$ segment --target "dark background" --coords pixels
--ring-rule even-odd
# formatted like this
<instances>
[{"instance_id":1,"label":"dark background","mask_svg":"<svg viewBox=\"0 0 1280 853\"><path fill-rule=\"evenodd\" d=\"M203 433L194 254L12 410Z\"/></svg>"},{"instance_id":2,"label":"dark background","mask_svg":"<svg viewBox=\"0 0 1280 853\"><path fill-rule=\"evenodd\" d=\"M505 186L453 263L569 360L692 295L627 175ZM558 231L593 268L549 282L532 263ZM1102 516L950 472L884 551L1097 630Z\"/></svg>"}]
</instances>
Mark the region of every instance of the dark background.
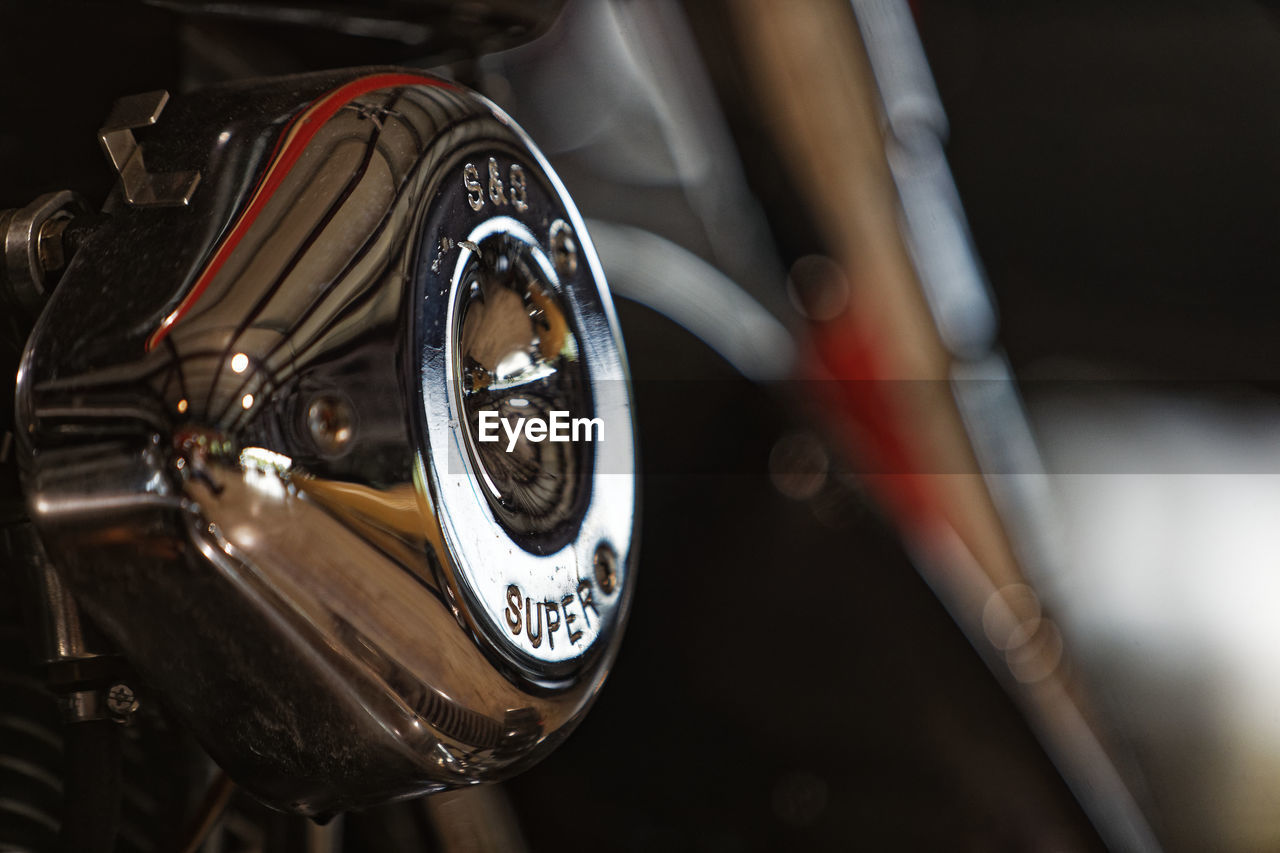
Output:
<instances>
[{"instance_id":1,"label":"dark background","mask_svg":"<svg viewBox=\"0 0 1280 853\"><path fill-rule=\"evenodd\" d=\"M918 25L952 126L948 156L1003 319L1002 338L1018 371L1066 360L1082 362L1130 377L1274 380L1280 377L1278 323L1280 269L1280 36L1274 4L1223 0L1216 2L1032 3L919 0Z\"/></svg>"}]
</instances>

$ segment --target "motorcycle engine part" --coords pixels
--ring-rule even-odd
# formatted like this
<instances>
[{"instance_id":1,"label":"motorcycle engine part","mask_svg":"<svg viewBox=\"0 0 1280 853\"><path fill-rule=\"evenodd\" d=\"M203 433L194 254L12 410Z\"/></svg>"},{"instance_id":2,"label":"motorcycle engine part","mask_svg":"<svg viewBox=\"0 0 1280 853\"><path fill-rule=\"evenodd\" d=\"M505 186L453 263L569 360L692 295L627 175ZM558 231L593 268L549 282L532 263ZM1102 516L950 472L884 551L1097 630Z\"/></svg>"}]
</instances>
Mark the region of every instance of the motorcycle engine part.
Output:
<instances>
[{"instance_id":1,"label":"motorcycle engine part","mask_svg":"<svg viewBox=\"0 0 1280 853\"><path fill-rule=\"evenodd\" d=\"M541 758L579 722L610 668L631 596L636 487L630 386L612 300L583 222L545 159L512 121L484 98L447 82L402 69L361 69L228 87L171 100L160 123L138 132L150 170L203 175L187 207L132 207L117 193L106 205L110 217L86 238L40 318L24 353L16 394L28 508L51 558L82 607L237 782L276 807L312 815L505 777Z\"/></svg>"}]
</instances>

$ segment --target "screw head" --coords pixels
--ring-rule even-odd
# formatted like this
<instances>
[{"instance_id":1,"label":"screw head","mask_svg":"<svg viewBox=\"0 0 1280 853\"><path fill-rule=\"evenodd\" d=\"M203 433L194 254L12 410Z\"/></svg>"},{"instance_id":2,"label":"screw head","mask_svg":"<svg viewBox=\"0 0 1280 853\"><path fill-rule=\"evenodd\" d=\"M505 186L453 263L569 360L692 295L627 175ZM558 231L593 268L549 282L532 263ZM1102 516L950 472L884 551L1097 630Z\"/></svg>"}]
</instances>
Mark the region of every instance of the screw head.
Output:
<instances>
[{"instance_id":1,"label":"screw head","mask_svg":"<svg viewBox=\"0 0 1280 853\"><path fill-rule=\"evenodd\" d=\"M123 717L131 714L137 710L139 703L132 689L127 685L121 683L113 686L109 689L106 700L107 706L112 714Z\"/></svg>"},{"instance_id":2,"label":"screw head","mask_svg":"<svg viewBox=\"0 0 1280 853\"><path fill-rule=\"evenodd\" d=\"M322 394L311 401L306 414L306 424L311 437L316 447L322 455L330 457L341 456L349 447L355 434L355 414L350 402L343 397L332 394Z\"/></svg>"},{"instance_id":3,"label":"screw head","mask_svg":"<svg viewBox=\"0 0 1280 853\"><path fill-rule=\"evenodd\" d=\"M601 543L596 550L594 560L594 572L597 583L602 592L606 594L613 594L617 584L617 555L611 546L606 543Z\"/></svg>"},{"instance_id":4,"label":"screw head","mask_svg":"<svg viewBox=\"0 0 1280 853\"><path fill-rule=\"evenodd\" d=\"M783 436L774 445L769 456L769 473L774 487L783 495L794 500L803 501L816 497L823 489L828 480L830 461L827 451L821 440L811 432L795 432Z\"/></svg>"},{"instance_id":5,"label":"screw head","mask_svg":"<svg viewBox=\"0 0 1280 853\"><path fill-rule=\"evenodd\" d=\"M550 229L550 239L551 259L558 275L562 280L574 274L578 267L578 249L572 227L562 219L556 219Z\"/></svg>"}]
</instances>

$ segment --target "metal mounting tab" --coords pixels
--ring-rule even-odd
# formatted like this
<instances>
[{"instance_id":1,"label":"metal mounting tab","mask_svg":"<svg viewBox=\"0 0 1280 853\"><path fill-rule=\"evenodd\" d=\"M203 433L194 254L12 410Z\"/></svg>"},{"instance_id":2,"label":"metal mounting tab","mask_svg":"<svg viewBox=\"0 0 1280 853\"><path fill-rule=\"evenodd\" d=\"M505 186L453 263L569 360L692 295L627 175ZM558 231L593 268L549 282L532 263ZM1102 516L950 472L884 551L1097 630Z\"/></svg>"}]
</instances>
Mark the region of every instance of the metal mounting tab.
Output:
<instances>
[{"instance_id":1,"label":"metal mounting tab","mask_svg":"<svg viewBox=\"0 0 1280 853\"><path fill-rule=\"evenodd\" d=\"M105 125L98 133L101 146L120 176L125 199L129 204L137 206L184 206L188 204L201 178L199 171L163 173L148 173L143 160L143 151L133 135L133 129L155 124L170 97L166 90L159 90L120 98L114 105Z\"/></svg>"}]
</instances>

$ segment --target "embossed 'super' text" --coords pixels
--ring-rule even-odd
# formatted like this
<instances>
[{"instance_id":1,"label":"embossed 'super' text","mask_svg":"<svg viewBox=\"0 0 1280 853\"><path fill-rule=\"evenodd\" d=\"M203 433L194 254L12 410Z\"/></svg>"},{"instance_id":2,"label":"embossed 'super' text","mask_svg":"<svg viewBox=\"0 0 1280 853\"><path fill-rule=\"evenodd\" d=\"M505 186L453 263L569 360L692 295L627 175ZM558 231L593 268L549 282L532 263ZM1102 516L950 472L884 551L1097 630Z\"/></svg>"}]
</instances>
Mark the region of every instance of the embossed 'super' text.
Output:
<instances>
[{"instance_id":1,"label":"embossed 'super' text","mask_svg":"<svg viewBox=\"0 0 1280 853\"><path fill-rule=\"evenodd\" d=\"M518 584L510 584L507 588L506 622L513 635L519 636L523 633L533 649L539 648L545 642L554 650L558 634L561 643L579 644L584 632L583 627L590 628L600 617L593 598L593 587L589 580L581 579L575 591L556 599L535 600L524 596Z\"/></svg>"}]
</instances>

